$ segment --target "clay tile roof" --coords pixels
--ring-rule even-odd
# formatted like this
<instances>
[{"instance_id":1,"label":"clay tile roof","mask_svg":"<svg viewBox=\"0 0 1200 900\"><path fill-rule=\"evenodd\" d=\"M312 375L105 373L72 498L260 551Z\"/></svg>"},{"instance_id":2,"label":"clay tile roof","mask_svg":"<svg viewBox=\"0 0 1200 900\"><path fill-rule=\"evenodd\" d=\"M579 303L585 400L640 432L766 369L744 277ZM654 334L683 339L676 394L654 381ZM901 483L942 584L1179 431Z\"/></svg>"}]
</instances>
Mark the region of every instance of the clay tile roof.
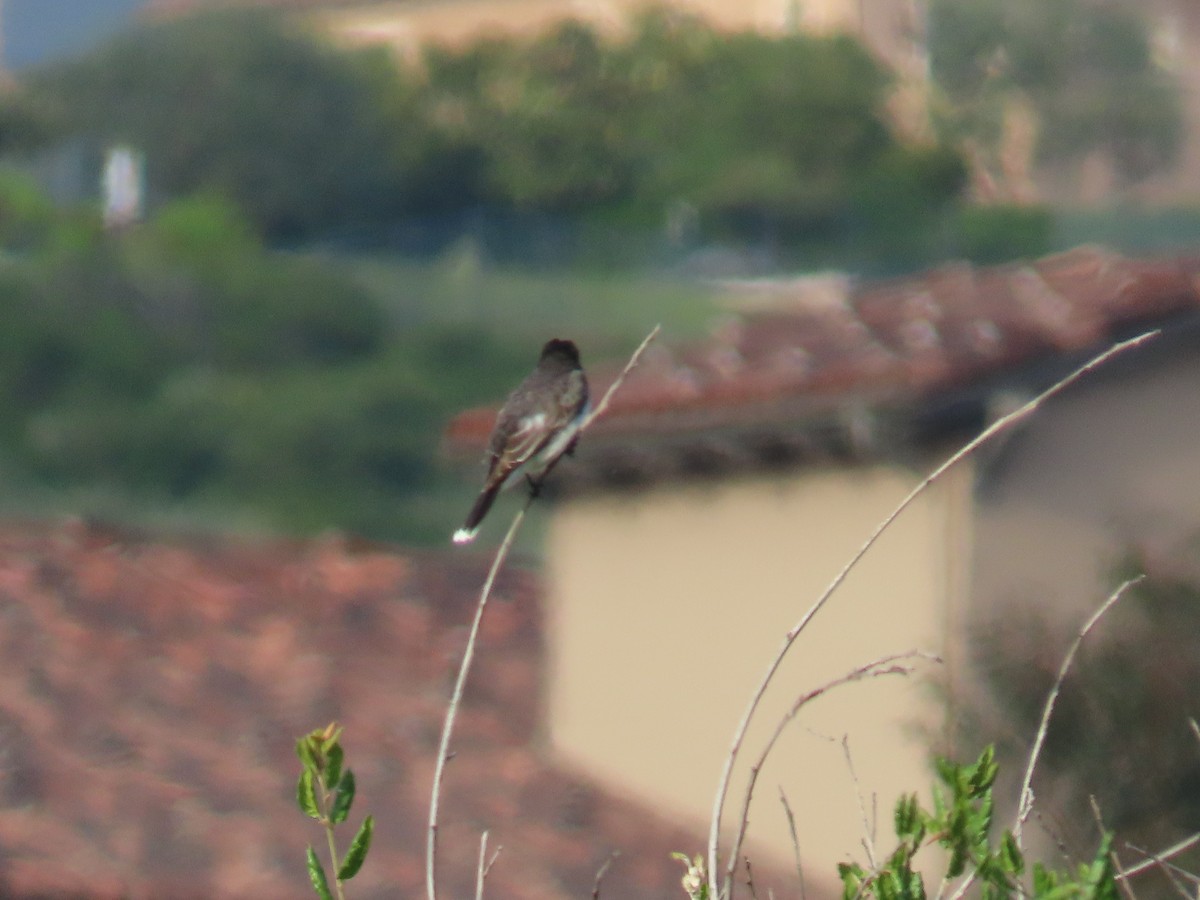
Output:
<instances>
[{"instance_id":1,"label":"clay tile roof","mask_svg":"<svg viewBox=\"0 0 1200 900\"><path fill-rule=\"evenodd\" d=\"M345 725L348 760L357 772L359 797L350 824L369 811L377 818L374 848L351 893L359 899L422 896L424 832L433 760L446 701L483 571L483 559L408 554L342 541L232 543L218 540L156 542L100 526L7 526L0 528L0 897L298 898L311 895L303 864L306 845L320 846L321 832L294 807L295 738L336 718ZM472 896L480 831L505 848L490 876L488 896L545 900L590 896L595 873L614 848L624 853L607 877L604 897L673 897L681 872L668 853L701 848L703 839L548 763L533 741L540 703L542 624L535 579L525 571L502 573L485 625L448 772L440 846L445 896Z\"/></svg>"},{"instance_id":2,"label":"clay tile roof","mask_svg":"<svg viewBox=\"0 0 1200 900\"><path fill-rule=\"evenodd\" d=\"M981 268L958 262L908 277L861 284L845 277L748 282L728 285L728 314L703 342L657 347L626 383L607 415L594 427L588 445L624 443L623 453L640 452L633 444L653 435L711 435L731 429L754 430L760 439L766 432L819 426L863 410L911 408L945 393L1058 356L1069 356L1095 348L1133 326L1200 309L1194 261L1132 260L1100 247L1086 246L1031 262ZM494 421L494 410L477 408L454 418L447 430L447 450L452 454L478 454ZM599 367L591 375L597 397L615 377L615 369Z\"/></svg>"}]
</instances>

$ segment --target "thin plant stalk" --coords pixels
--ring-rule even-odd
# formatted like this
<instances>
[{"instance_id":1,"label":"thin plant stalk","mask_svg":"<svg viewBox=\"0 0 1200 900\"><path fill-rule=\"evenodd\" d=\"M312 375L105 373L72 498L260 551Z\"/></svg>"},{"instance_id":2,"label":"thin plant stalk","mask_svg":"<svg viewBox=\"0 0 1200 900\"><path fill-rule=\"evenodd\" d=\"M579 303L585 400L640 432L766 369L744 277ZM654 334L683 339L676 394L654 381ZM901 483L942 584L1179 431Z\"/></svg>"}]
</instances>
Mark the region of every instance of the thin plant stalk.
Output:
<instances>
[{"instance_id":1,"label":"thin plant stalk","mask_svg":"<svg viewBox=\"0 0 1200 900\"><path fill-rule=\"evenodd\" d=\"M1146 343L1161 332L1155 330L1116 344L1092 359L1016 410L997 420L923 479L876 528L792 629L788 631L779 650L769 664L763 677L753 691L746 709L735 730L733 740L720 777L711 815L708 845L708 884L710 897L716 900L731 897L732 879L727 875L723 884L717 884L720 861L720 827L734 767L751 722L766 691L795 641L862 559L902 513L935 482L951 469L997 435L1033 414L1047 400L1116 356Z\"/></svg>"},{"instance_id":2,"label":"thin plant stalk","mask_svg":"<svg viewBox=\"0 0 1200 900\"><path fill-rule=\"evenodd\" d=\"M451 756L449 747L470 670L483 617L497 576L511 549L513 543L536 492L531 491L525 503L515 516L504 539L497 551L482 587L462 659L446 712L435 764L426 837L426 900L436 900L437 837L439 826L441 791L446 763ZM662 326L655 326L634 352L627 364L580 427L580 435L606 410L613 396L636 365L647 348L660 332Z\"/></svg>"}]
</instances>

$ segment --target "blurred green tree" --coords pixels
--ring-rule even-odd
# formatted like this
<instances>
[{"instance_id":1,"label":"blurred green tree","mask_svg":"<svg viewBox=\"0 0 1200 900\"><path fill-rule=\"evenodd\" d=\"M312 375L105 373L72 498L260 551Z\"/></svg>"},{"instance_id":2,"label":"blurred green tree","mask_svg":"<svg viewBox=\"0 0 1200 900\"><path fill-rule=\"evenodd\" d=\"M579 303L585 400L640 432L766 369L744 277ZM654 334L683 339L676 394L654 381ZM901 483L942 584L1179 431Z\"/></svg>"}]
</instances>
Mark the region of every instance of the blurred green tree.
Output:
<instances>
[{"instance_id":1,"label":"blurred green tree","mask_svg":"<svg viewBox=\"0 0 1200 900\"><path fill-rule=\"evenodd\" d=\"M950 147L906 148L889 127L883 114L890 78L860 45L847 38L721 33L695 17L657 9L643 15L622 38L603 38L588 26L571 22L535 39L488 40L462 49L429 48L417 66L426 81L404 109L407 136L447 150L458 165L444 186L465 203L483 203L554 214L617 218L657 229L681 203L695 209L707 234L791 241L810 239L814 232L878 225L880 218L942 209L961 192L965 167ZM876 217L872 197L856 187L871 178L904 182L906 190L887 192L888 212Z\"/></svg>"},{"instance_id":2,"label":"blurred green tree","mask_svg":"<svg viewBox=\"0 0 1200 900\"><path fill-rule=\"evenodd\" d=\"M1036 112L1036 161L1074 163L1096 150L1105 155L1123 183L1136 181L1175 159L1183 139L1180 88L1172 74L1155 61L1147 19L1132 5L1080 0L931 0L929 45L933 77L948 102L943 123L954 138L976 142L995 179L1004 179L1002 156L1007 117L1015 98L1024 98Z\"/></svg>"},{"instance_id":3,"label":"blurred green tree","mask_svg":"<svg viewBox=\"0 0 1200 900\"><path fill-rule=\"evenodd\" d=\"M30 80L31 97L55 112L61 133L84 133L98 142L129 142L145 152L149 184L159 195L180 196L200 191L223 194L234 200L263 232L275 240L296 240L381 217L390 206L394 175L387 158L388 138L364 66L353 56L324 45L268 14L223 12L195 16L144 27L81 60L49 68Z\"/></svg>"}]
</instances>

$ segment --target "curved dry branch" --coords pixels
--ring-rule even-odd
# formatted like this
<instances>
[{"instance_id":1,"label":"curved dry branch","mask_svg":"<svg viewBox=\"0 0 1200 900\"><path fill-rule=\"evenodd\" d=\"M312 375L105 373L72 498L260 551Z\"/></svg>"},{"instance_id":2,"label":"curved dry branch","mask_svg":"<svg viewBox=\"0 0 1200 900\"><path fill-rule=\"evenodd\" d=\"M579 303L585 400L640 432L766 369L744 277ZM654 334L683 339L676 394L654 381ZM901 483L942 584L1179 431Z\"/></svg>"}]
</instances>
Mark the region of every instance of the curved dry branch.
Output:
<instances>
[{"instance_id":1,"label":"curved dry branch","mask_svg":"<svg viewBox=\"0 0 1200 900\"><path fill-rule=\"evenodd\" d=\"M1018 848L1023 850L1022 841L1023 826L1032 812L1034 798L1032 787L1032 779L1048 730L1050 719L1065 678L1084 639L1109 610L1129 589L1144 580L1145 576L1141 575L1128 580L1117 587L1079 630L1064 656L1052 687L1045 700L1039 725L1023 777L1016 820L1012 832Z\"/></svg>"},{"instance_id":2,"label":"curved dry branch","mask_svg":"<svg viewBox=\"0 0 1200 900\"><path fill-rule=\"evenodd\" d=\"M780 648L769 664L764 676L755 688L747 707L736 728L730 750L722 771L712 810L708 844L708 859L709 895L716 900L730 897L731 880L727 878L724 884L718 886L720 827L733 770L748 728L767 689L798 636L838 589L849 574L902 513L935 482L948 471L994 437L1031 415L1048 399L1116 356L1147 342L1160 333L1155 330L1115 345L1088 362L1015 411L997 420L923 479L876 528L798 622L786 635Z\"/></svg>"},{"instance_id":3,"label":"curved dry branch","mask_svg":"<svg viewBox=\"0 0 1200 900\"><path fill-rule=\"evenodd\" d=\"M472 663L482 620L498 573L509 553L521 524L535 496L532 491L516 515L496 553L482 588L458 673L447 708L438 749L431 793L427 833L425 868L427 900L436 900L437 836L439 825L441 790L446 763L450 757L449 745ZM660 332L662 326L655 326L634 352L624 368L580 427L580 435L607 409L612 397L638 362L646 349Z\"/></svg>"},{"instance_id":4,"label":"curved dry branch","mask_svg":"<svg viewBox=\"0 0 1200 900\"><path fill-rule=\"evenodd\" d=\"M436 864L438 823L441 789L445 766L450 757L449 744L469 673L482 620L497 575L511 548L513 542L528 509L534 498L531 492L523 506L518 512L496 554L482 589L443 725L435 767L431 796L427 835L426 858L426 889L428 900L436 900Z\"/></svg>"},{"instance_id":5,"label":"curved dry branch","mask_svg":"<svg viewBox=\"0 0 1200 900\"><path fill-rule=\"evenodd\" d=\"M767 758L789 724L808 703L841 686L868 679L894 674L906 675L911 673L912 667L906 664L919 660L942 662L938 656L922 651L914 650L909 652L889 655L860 666L801 695L781 718L752 767L743 801L739 825L729 857L729 865L725 878L732 879L736 870L737 862L748 827L750 806L755 785Z\"/></svg>"}]
</instances>

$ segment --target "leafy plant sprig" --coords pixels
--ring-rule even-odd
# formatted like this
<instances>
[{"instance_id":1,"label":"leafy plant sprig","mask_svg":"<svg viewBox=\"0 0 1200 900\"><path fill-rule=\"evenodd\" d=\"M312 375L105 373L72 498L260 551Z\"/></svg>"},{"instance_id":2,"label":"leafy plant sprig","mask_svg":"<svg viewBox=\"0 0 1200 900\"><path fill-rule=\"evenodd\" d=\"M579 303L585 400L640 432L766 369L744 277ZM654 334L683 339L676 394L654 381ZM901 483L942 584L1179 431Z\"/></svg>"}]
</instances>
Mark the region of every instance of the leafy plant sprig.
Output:
<instances>
[{"instance_id":1,"label":"leafy plant sprig","mask_svg":"<svg viewBox=\"0 0 1200 900\"><path fill-rule=\"evenodd\" d=\"M297 740L296 750L303 767L297 786L297 803L303 812L320 823L326 832L331 867L335 875L332 893L324 867L312 845L307 849L307 866L311 882L321 900L345 900L343 883L357 875L366 858L373 834L373 817L369 815L364 819L340 864L333 828L346 820L355 796L356 787L353 772L344 765L344 751L339 742L343 728L332 722L326 728L315 730Z\"/></svg>"},{"instance_id":2,"label":"leafy plant sprig","mask_svg":"<svg viewBox=\"0 0 1200 900\"><path fill-rule=\"evenodd\" d=\"M893 823L898 845L876 870L870 872L857 863L839 864L844 900L927 900L924 877L914 866L914 856L924 847L934 843L949 853L940 897L948 885L965 876L979 884L982 900L1006 900L1013 897L1030 897L1034 900L1116 900L1118 893L1111 853L1112 833L1103 834L1093 859L1073 873L1052 870L1039 863L1033 864L1031 888L1022 884L1027 862L1011 830L1006 830L993 840L992 827L994 808L993 787L997 772L993 748L987 747L973 764L957 764L941 759L936 765L940 785L934 785L932 811L922 807L915 794L900 797L894 809ZM950 892L950 898L959 897L961 890Z\"/></svg>"}]
</instances>

